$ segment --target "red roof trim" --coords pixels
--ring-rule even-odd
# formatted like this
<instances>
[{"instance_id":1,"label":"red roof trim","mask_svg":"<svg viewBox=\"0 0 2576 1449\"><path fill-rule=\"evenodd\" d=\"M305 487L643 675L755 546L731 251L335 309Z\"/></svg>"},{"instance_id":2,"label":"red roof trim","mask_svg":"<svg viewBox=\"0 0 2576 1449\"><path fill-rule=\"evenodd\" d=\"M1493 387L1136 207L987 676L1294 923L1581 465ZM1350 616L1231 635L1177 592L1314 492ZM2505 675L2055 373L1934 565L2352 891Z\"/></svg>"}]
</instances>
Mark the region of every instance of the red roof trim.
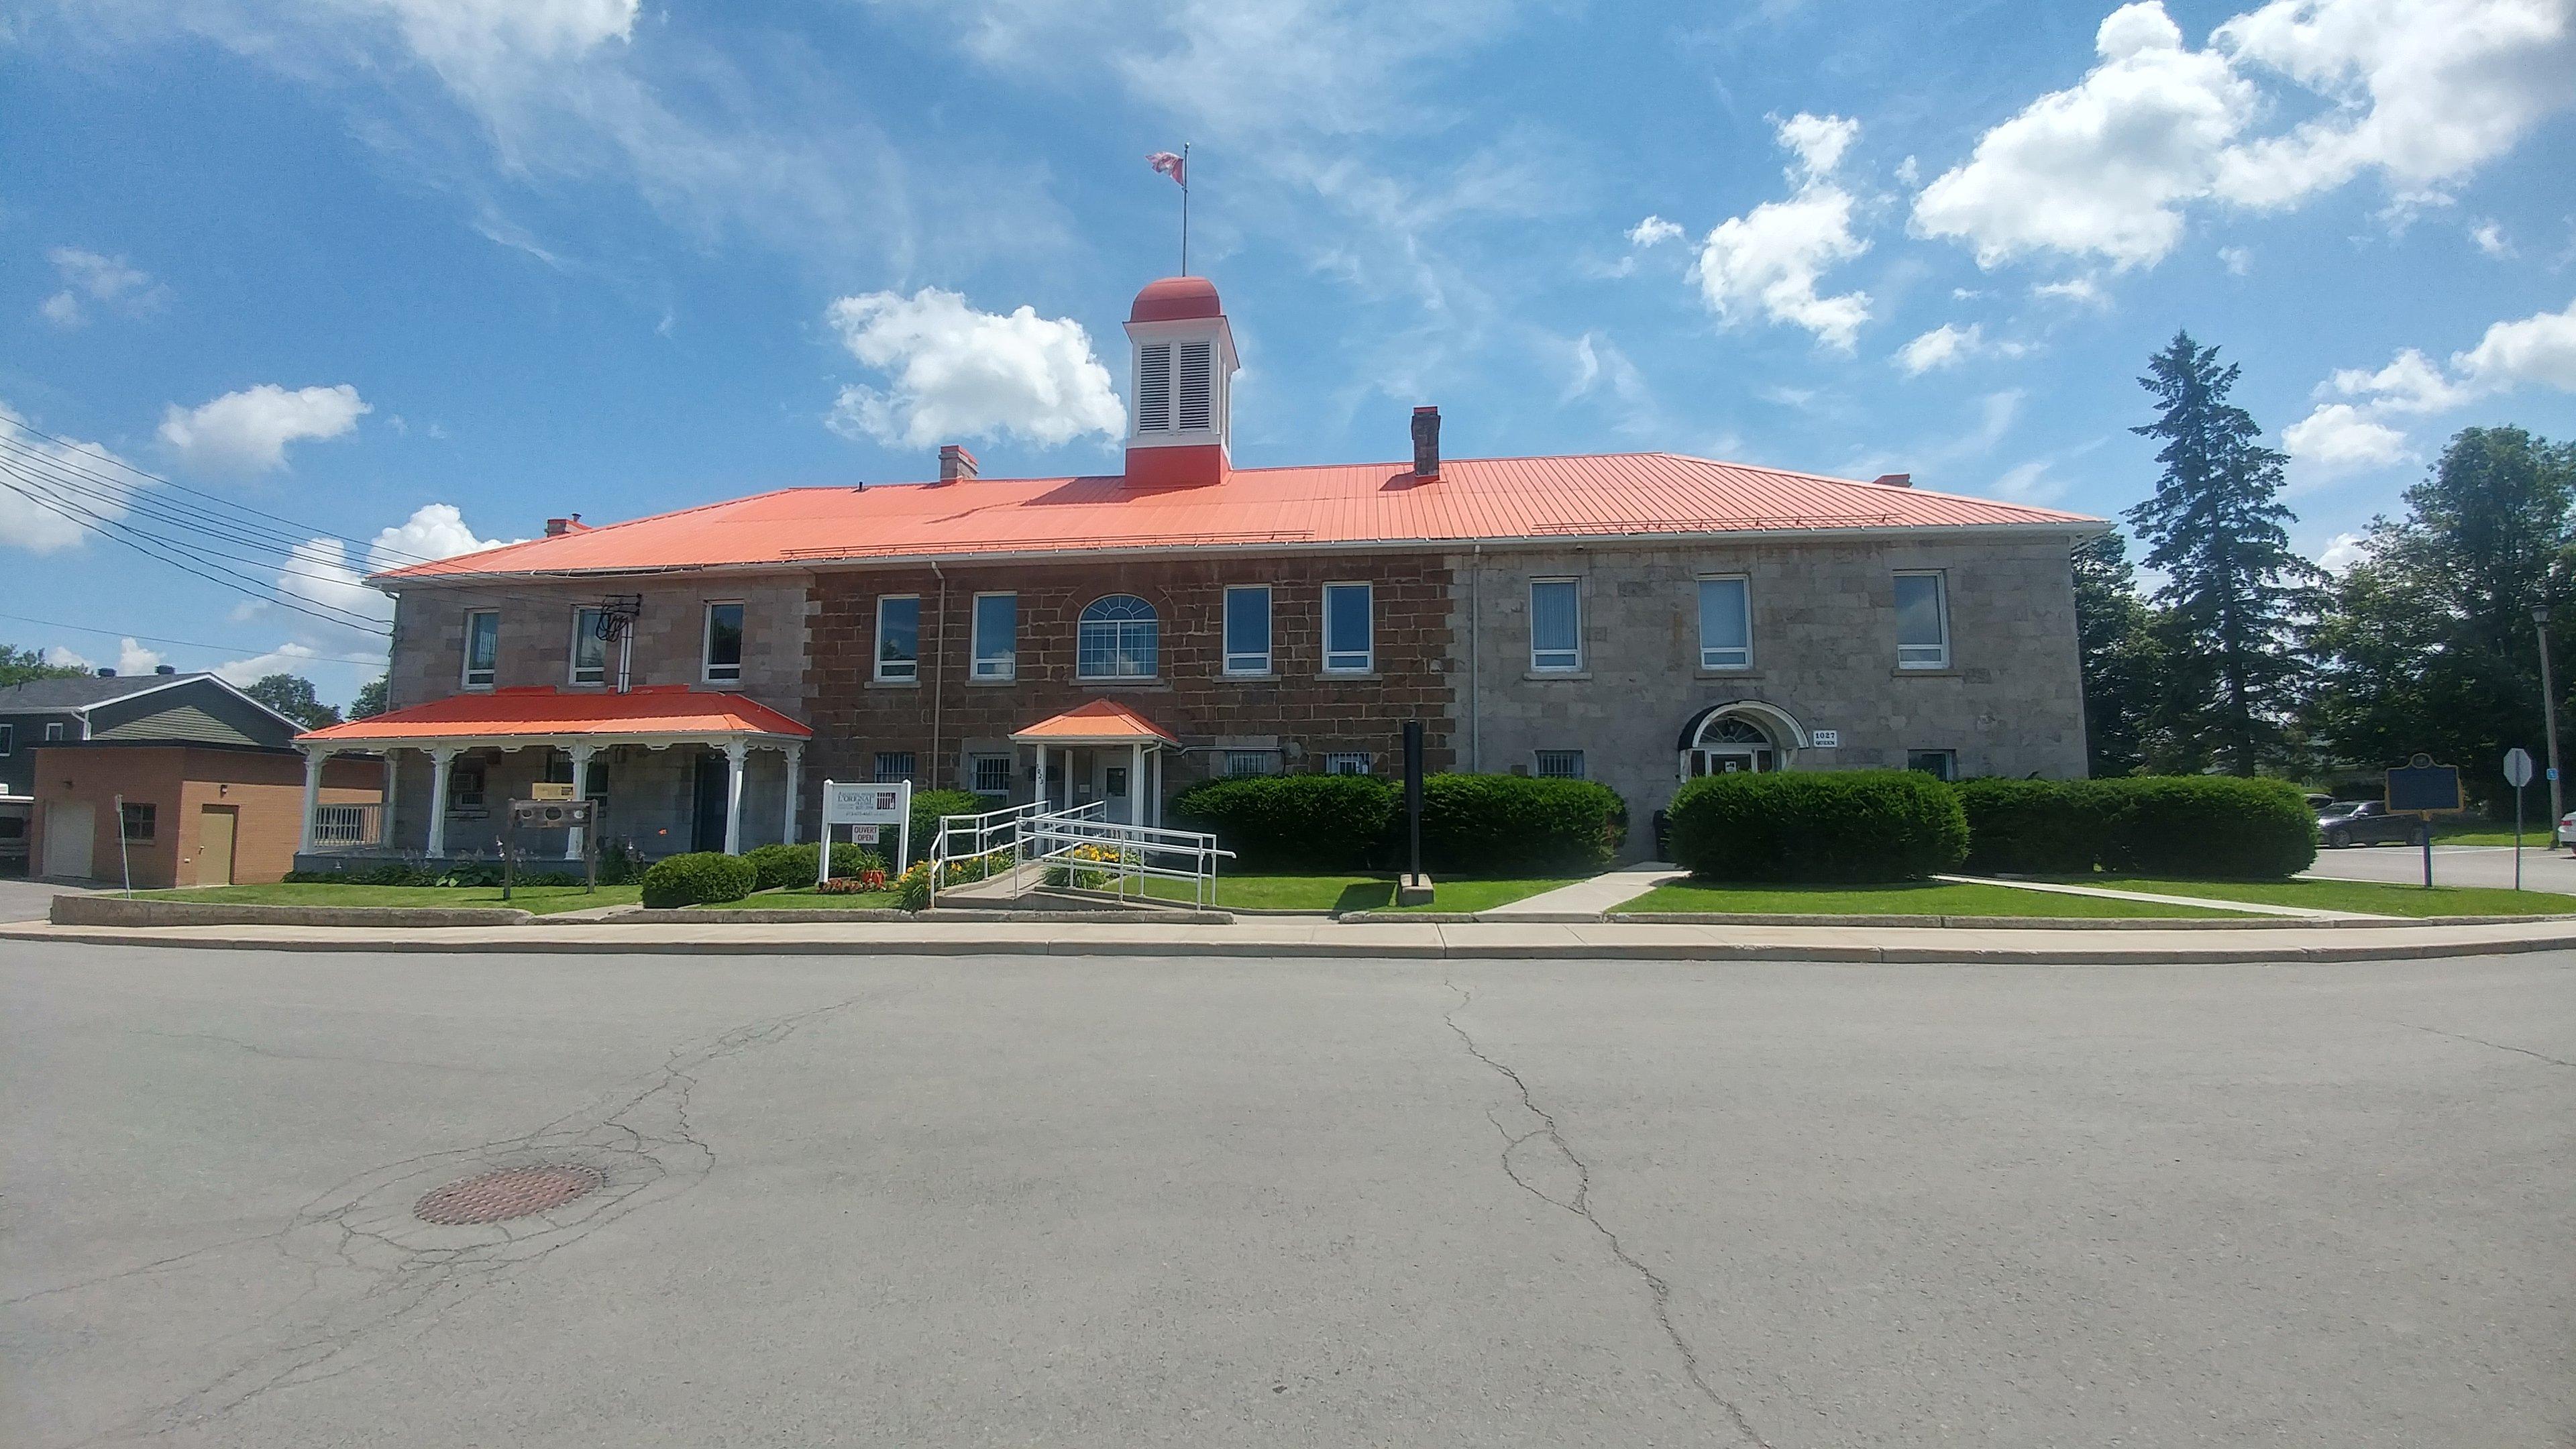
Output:
<instances>
[{"instance_id":1,"label":"red roof trim","mask_svg":"<svg viewBox=\"0 0 2576 1449\"><path fill-rule=\"evenodd\" d=\"M678 736L751 735L811 738L811 730L787 715L740 694L697 690L681 685L643 686L624 693L573 691L551 686L517 687L457 695L299 734L299 743L363 745L375 741L447 738L672 735Z\"/></svg>"},{"instance_id":2,"label":"red roof trim","mask_svg":"<svg viewBox=\"0 0 2576 1449\"><path fill-rule=\"evenodd\" d=\"M1118 740L1159 741L1179 746L1180 738L1125 705L1110 699L1094 699L1013 732L1011 740L1031 742Z\"/></svg>"}]
</instances>

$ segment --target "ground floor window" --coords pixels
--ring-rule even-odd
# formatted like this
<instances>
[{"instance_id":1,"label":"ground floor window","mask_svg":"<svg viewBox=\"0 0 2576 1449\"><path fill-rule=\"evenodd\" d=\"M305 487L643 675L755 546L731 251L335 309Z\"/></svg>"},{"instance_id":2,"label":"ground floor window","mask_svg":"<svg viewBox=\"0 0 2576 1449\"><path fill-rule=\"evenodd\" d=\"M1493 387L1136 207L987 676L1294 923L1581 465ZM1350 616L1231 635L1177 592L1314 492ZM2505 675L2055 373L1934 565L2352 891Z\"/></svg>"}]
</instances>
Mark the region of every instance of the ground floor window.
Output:
<instances>
[{"instance_id":1,"label":"ground floor window","mask_svg":"<svg viewBox=\"0 0 2576 1449\"><path fill-rule=\"evenodd\" d=\"M149 803L127 803L122 806L122 820L123 838L130 842L151 842L156 838L157 806Z\"/></svg>"},{"instance_id":2,"label":"ground floor window","mask_svg":"<svg viewBox=\"0 0 2576 1449\"><path fill-rule=\"evenodd\" d=\"M1012 787L1012 758L1004 755L977 755L971 760L972 788L975 793L990 796L1008 796Z\"/></svg>"},{"instance_id":3,"label":"ground floor window","mask_svg":"<svg viewBox=\"0 0 2576 1449\"><path fill-rule=\"evenodd\" d=\"M1578 750L1540 750L1535 753L1535 773L1540 778L1581 780L1586 777L1584 753Z\"/></svg>"},{"instance_id":4,"label":"ground floor window","mask_svg":"<svg viewBox=\"0 0 2576 1449\"><path fill-rule=\"evenodd\" d=\"M1325 773L1333 775L1367 775L1371 773L1371 757L1365 753L1355 752L1327 753L1324 762Z\"/></svg>"},{"instance_id":5,"label":"ground floor window","mask_svg":"<svg viewBox=\"0 0 2576 1449\"><path fill-rule=\"evenodd\" d=\"M1956 752L1951 750L1911 750L1907 756L1907 769L1927 773L1945 782L1957 779Z\"/></svg>"},{"instance_id":6,"label":"ground floor window","mask_svg":"<svg viewBox=\"0 0 2576 1449\"><path fill-rule=\"evenodd\" d=\"M457 765L451 768L449 779L449 806L457 810L481 810L485 804L485 771L480 765Z\"/></svg>"},{"instance_id":7,"label":"ground floor window","mask_svg":"<svg viewBox=\"0 0 2576 1449\"><path fill-rule=\"evenodd\" d=\"M1223 755L1224 774L1231 778L1271 775L1277 773L1277 752L1261 750L1228 750Z\"/></svg>"},{"instance_id":8,"label":"ground floor window","mask_svg":"<svg viewBox=\"0 0 2576 1449\"><path fill-rule=\"evenodd\" d=\"M914 779L916 759L914 752L880 751L875 754L873 783L895 783Z\"/></svg>"}]
</instances>

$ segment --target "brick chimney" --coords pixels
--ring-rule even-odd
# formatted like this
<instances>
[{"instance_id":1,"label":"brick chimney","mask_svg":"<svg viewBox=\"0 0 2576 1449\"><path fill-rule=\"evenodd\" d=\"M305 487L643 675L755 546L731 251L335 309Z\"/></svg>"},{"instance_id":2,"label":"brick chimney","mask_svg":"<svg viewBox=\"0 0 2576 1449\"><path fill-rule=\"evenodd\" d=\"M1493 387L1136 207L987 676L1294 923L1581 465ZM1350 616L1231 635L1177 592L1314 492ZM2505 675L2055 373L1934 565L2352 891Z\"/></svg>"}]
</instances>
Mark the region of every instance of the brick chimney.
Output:
<instances>
[{"instance_id":1,"label":"brick chimney","mask_svg":"<svg viewBox=\"0 0 2576 1449\"><path fill-rule=\"evenodd\" d=\"M565 517L546 519L545 530L545 537L556 537L575 532L586 531L589 526L582 523L578 513Z\"/></svg>"},{"instance_id":2,"label":"brick chimney","mask_svg":"<svg viewBox=\"0 0 2576 1449\"><path fill-rule=\"evenodd\" d=\"M1911 472L1882 474L1873 480L1874 485L1906 488L1911 488Z\"/></svg>"},{"instance_id":3,"label":"brick chimney","mask_svg":"<svg viewBox=\"0 0 2576 1449\"><path fill-rule=\"evenodd\" d=\"M943 484L974 480L978 475L978 464L973 454L962 445L942 445L939 454L939 482Z\"/></svg>"},{"instance_id":4,"label":"brick chimney","mask_svg":"<svg viewBox=\"0 0 2576 1449\"><path fill-rule=\"evenodd\" d=\"M1425 479L1436 478L1440 472L1440 415L1437 406L1418 406L1412 411L1411 434L1413 450L1413 472L1416 477Z\"/></svg>"}]
</instances>

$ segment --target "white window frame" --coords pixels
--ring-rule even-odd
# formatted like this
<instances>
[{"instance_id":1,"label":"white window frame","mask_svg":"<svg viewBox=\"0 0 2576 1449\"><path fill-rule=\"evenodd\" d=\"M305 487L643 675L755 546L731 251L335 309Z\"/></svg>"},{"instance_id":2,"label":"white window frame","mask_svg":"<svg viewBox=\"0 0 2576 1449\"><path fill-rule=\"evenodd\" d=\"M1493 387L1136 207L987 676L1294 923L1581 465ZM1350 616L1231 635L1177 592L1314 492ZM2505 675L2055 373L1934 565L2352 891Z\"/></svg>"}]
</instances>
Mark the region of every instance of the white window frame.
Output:
<instances>
[{"instance_id":1,"label":"white window frame","mask_svg":"<svg viewBox=\"0 0 2576 1449\"><path fill-rule=\"evenodd\" d=\"M970 603L970 679L982 682L1011 682L1016 678L1016 648L1019 622L1016 591L986 591L973 594ZM983 634L983 602L995 598L1012 600L1012 624L1010 648L996 655L987 656Z\"/></svg>"},{"instance_id":2,"label":"white window frame","mask_svg":"<svg viewBox=\"0 0 2576 1449\"><path fill-rule=\"evenodd\" d=\"M918 754L914 751L898 751L881 750L873 752L870 783L887 784L914 779L919 773ZM886 766L889 760L904 761L906 767L889 775Z\"/></svg>"},{"instance_id":3,"label":"white window frame","mask_svg":"<svg viewBox=\"0 0 2576 1449\"><path fill-rule=\"evenodd\" d=\"M460 681L463 688L471 690L496 688L500 648L500 611L496 609L471 609L465 613ZM485 618L492 619L493 658L490 667L480 671L474 667L474 652L477 621Z\"/></svg>"},{"instance_id":4,"label":"white window frame","mask_svg":"<svg viewBox=\"0 0 2576 1449\"><path fill-rule=\"evenodd\" d=\"M969 755L967 778L970 792L983 796L1007 798L1013 791L1016 773L1014 756L1009 755L984 753ZM986 789L981 786L980 779L984 767L990 764L997 764L1001 767L1002 783L998 789Z\"/></svg>"},{"instance_id":5,"label":"white window frame","mask_svg":"<svg viewBox=\"0 0 2576 1449\"><path fill-rule=\"evenodd\" d=\"M1908 670L1944 670L1950 667L1952 655L1952 632L1945 570L1928 569L1924 570L1897 570L1893 578L1928 578L1933 581L1939 633L1938 645L1905 644L1900 637L1897 647L1897 668ZM1922 656L1919 651L1937 649L1937 656ZM1902 610L1897 610L1901 628Z\"/></svg>"},{"instance_id":6,"label":"white window frame","mask_svg":"<svg viewBox=\"0 0 2576 1449\"><path fill-rule=\"evenodd\" d=\"M1711 672L1747 671L1753 667L1755 657L1754 622L1749 575L1739 574L1704 574L1696 580L1694 592L1695 627L1699 633L1699 669ZM1712 646L1708 640L1706 631L1705 586L1714 583L1739 583L1743 603L1744 643L1740 650L1741 658L1731 661L1711 657L1722 652L1737 652L1734 646Z\"/></svg>"},{"instance_id":7,"label":"white window frame","mask_svg":"<svg viewBox=\"0 0 2576 1449\"><path fill-rule=\"evenodd\" d=\"M1276 750L1230 750L1222 750L1223 778L1247 778L1272 776L1280 773L1280 752Z\"/></svg>"},{"instance_id":8,"label":"white window frame","mask_svg":"<svg viewBox=\"0 0 2576 1449\"><path fill-rule=\"evenodd\" d=\"M742 665L740 659L729 665L718 665L712 658L713 622L716 609L730 607L742 610L739 645L747 652L748 610L741 599L717 599L706 601L702 613L701 666L703 683L740 683ZM731 673L719 673L719 669L728 669Z\"/></svg>"},{"instance_id":9,"label":"white window frame","mask_svg":"<svg viewBox=\"0 0 2576 1449\"><path fill-rule=\"evenodd\" d=\"M575 686L603 684L607 682L608 662L608 641L600 638L600 663L593 677L585 678L580 660L584 639L596 637L592 630L585 628L585 616L605 616L607 611L596 606L575 606L572 612L572 633L567 661L567 682Z\"/></svg>"},{"instance_id":10,"label":"white window frame","mask_svg":"<svg viewBox=\"0 0 2576 1449\"><path fill-rule=\"evenodd\" d=\"M1075 617L1076 679L1085 683L1150 683L1162 678L1163 646L1159 608L1141 594L1105 594L1085 604ZM1095 672L1087 667L1083 638L1087 613L1113 598L1132 598L1145 606L1154 632L1154 668L1146 673ZM1122 634L1113 636L1113 642L1119 642L1126 628L1137 626L1145 620L1101 620L1092 627L1107 627ZM1122 652L1113 651L1113 658L1124 657Z\"/></svg>"},{"instance_id":11,"label":"white window frame","mask_svg":"<svg viewBox=\"0 0 2576 1449\"><path fill-rule=\"evenodd\" d=\"M1958 750L1942 748L1908 749L1906 770L1931 774L1947 783L1955 783L1958 778ZM1925 770L1915 761L1925 757L1932 757L1943 761L1943 767L1940 771Z\"/></svg>"},{"instance_id":12,"label":"white window frame","mask_svg":"<svg viewBox=\"0 0 2576 1449\"><path fill-rule=\"evenodd\" d=\"M1365 752L1329 752L1324 757L1324 772L1328 775L1348 775L1367 776L1373 774L1371 756Z\"/></svg>"},{"instance_id":13,"label":"white window frame","mask_svg":"<svg viewBox=\"0 0 2576 1449\"><path fill-rule=\"evenodd\" d=\"M44 742L49 743L62 742L66 737L66 726L59 722L48 722L44 727Z\"/></svg>"},{"instance_id":14,"label":"white window frame","mask_svg":"<svg viewBox=\"0 0 2576 1449\"><path fill-rule=\"evenodd\" d=\"M1223 589L1219 625L1219 638L1223 674L1234 677L1258 677L1272 674L1275 648L1275 598L1272 584L1230 584ZM1259 593L1264 647L1258 654L1233 651L1229 634L1235 595L1249 595Z\"/></svg>"},{"instance_id":15,"label":"white window frame","mask_svg":"<svg viewBox=\"0 0 2576 1449\"><path fill-rule=\"evenodd\" d=\"M15 752L15 723L0 723L0 758L12 756Z\"/></svg>"},{"instance_id":16,"label":"white window frame","mask_svg":"<svg viewBox=\"0 0 2576 1449\"><path fill-rule=\"evenodd\" d=\"M875 622L872 634L872 677L879 683L919 683L923 620L920 594L884 594L876 597ZM884 653L887 635L887 606L891 603L910 603L913 610L913 654L909 660L888 661Z\"/></svg>"},{"instance_id":17,"label":"white window frame","mask_svg":"<svg viewBox=\"0 0 2576 1449\"><path fill-rule=\"evenodd\" d=\"M1582 672L1585 662L1584 637L1584 605L1582 579L1573 575L1529 579L1530 668L1533 673L1569 674ZM1536 630L1538 619L1537 600L1541 587L1562 585L1571 589L1574 600L1574 647L1570 650L1541 650Z\"/></svg>"},{"instance_id":18,"label":"white window frame","mask_svg":"<svg viewBox=\"0 0 2576 1449\"><path fill-rule=\"evenodd\" d=\"M1319 629L1323 663L1322 673L1329 675L1366 675L1374 672L1374 584L1369 581L1348 580L1324 582L1319 598ZM1344 589L1363 590L1367 603L1362 615L1366 640L1364 648L1358 651L1334 649L1332 607L1334 591ZM1356 655L1358 663L1347 662Z\"/></svg>"},{"instance_id":19,"label":"white window frame","mask_svg":"<svg viewBox=\"0 0 2576 1449\"><path fill-rule=\"evenodd\" d=\"M1579 749L1567 750L1542 749L1533 751L1532 768L1533 776L1537 778L1566 779L1580 780L1588 778L1587 765L1584 751ZM1574 765L1572 773L1552 773L1546 769L1546 762L1552 756L1570 759Z\"/></svg>"}]
</instances>

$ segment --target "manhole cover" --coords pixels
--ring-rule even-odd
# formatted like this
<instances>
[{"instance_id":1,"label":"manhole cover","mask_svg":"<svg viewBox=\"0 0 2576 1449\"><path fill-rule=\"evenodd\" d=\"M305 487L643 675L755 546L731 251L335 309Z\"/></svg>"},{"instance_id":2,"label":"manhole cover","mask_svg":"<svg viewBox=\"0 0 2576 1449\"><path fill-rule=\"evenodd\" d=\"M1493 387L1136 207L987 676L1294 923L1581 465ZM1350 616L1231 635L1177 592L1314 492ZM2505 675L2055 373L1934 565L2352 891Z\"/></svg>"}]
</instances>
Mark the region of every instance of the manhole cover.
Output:
<instances>
[{"instance_id":1,"label":"manhole cover","mask_svg":"<svg viewBox=\"0 0 2576 1449\"><path fill-rule=\"evenodd\" d=\"M452 1225L489 1223L545 1212L601 1188L606 1178L588 1166L553 1164L491 1172L451 1182L424 1195L413 1208L416 1217L431 1224Z\"/></svg>"}]
</instances>

